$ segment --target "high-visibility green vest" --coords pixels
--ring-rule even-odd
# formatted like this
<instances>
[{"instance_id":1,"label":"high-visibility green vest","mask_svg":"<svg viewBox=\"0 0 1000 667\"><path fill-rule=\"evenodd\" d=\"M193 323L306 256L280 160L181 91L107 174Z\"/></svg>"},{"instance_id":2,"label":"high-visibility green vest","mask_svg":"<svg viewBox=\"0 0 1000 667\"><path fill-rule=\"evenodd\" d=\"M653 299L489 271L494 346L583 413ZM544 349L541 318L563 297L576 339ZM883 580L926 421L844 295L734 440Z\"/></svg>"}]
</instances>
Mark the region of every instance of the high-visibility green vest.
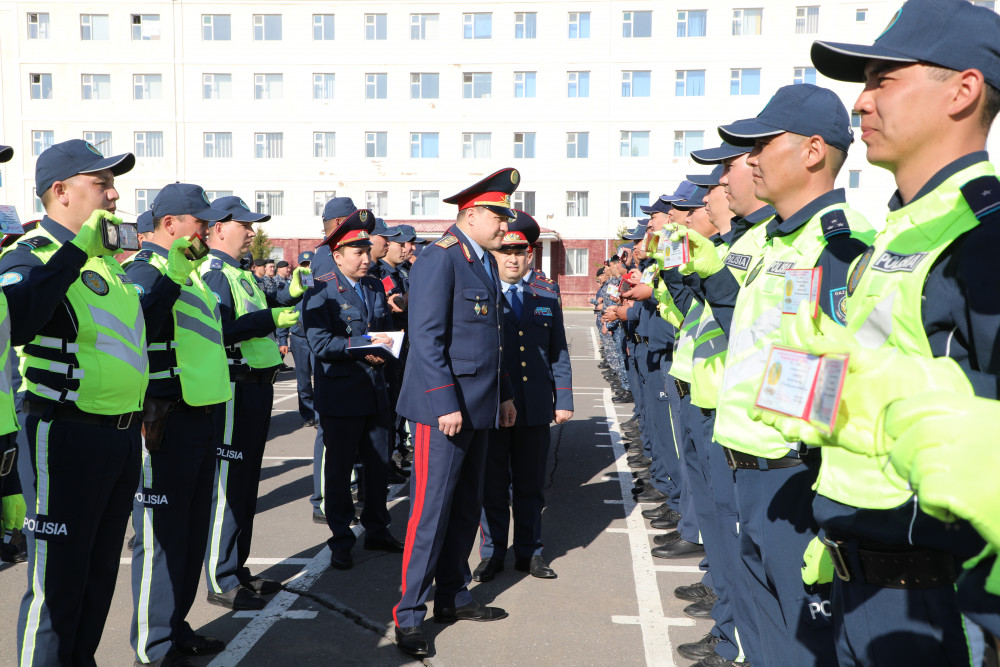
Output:
<instances>
[{"instance_id":1,"label":"high-visibility green vest","mask_svg":"<svg viewBox=\"0 0 1000 667\"><path fill-rule=\"evenodd\" d=\"M205 262L201 268L202 277L210 270L221 270L227 279L232 295L236 317L268 308L266 297L250 272L233 266L223 260L221 269L211 269L211 262ZM246 365L253 369L271 368L281 364L281 358L274 335L250 339L226 348L229 366Z\"/></svg>"},{"instance_id":2,"label":"high-visibility green vest","mask_svg":"<svg viewBox=\"0 0 1000 667\"><path fill-rule=\"evenodd\" d=\"M67 291L66 298L73 312L77 327L76 335L67 340L39 335L22 348L25 388L29 393L55 401L74 403L79 410L95 414L114 415L141 410L148 379L145 324L137 291L113 256L105 255L88 259L80 271L80 275ZM62 245L40 226L19 240L19 244L29 246L37 258L45 264ZM28 242L41 236L51 242L36 246ZM43 380L42 370L51 372Z\"/></svg>"},{"instance_id":3,"label":"high-visibility green vest","mask_svg":"<svg viewBox=\"0 0 1000 667\"><path fill-rule=\"evenodd\" d=\"M673 355L669 374L682 381L690 383L692 379L693 356L695 345L695 340L693 332L699 322L705 306L697 300L692 300L691 304L675 336Z\"/></svg>"},{"instance_id":4,"label":"high-visibility green vest","mask_svg":"<svg viewBox=\"0 0 1000 667\"><path fill-rule=\"evenodd\" d=\"M151 383L178 376L184 402L193 406L207 406L228 401L232 396L227 359L223 344L222 326L217 299L196 271L191 273L188 283L182 286L180 295L172 308L174 337L171 341L150 343L147 347L149 352L163 352L173 350L176 364L165 368L151 367L149 376ZM148 263L165 276L167 269L167 260L161 255L153 252L148 255Z\"/></svg>"},{"instance_id":5,"label":"high-visibility green vest","mask_svg":"<svg viewBox=\"0 0 1000 667\"><path fill-rule=\"evenodd\" d=\"M16 357L11 348L10 342L11 336L11 328L8 305L2 291L0 291L0 344L2 348L0 355L0 397L0 435L10 434L18 430L18 426L14 402L12 382L12 357Z\"/></svg>"},{"instance_id":6,"label":"high-visibility green vest","mask_svg":"<svg viewBox=\"0 0 1000 667\"><path fill-rule=\"evenodd\" d=\"M746 411L754 405L771 344L779 342L786 269L813 268L827 244L821 226L821 217L842 208L853 237L869 242L875 236L872 228L860 214L839 203L823 209L792 234L768 238L761 257L746 276L738 295L733 317L724 373L719 396L715 428L715 440L726 447L754 456L775 459L788 455L789 447L779 432L767 425L751 420Z\"/></svg>"},{"instance_id":7,"label":"high-visibility green vest","mask_svg":"<svg viewBox=\"0 0 1000 667\"><path fill-rule=\"evenodd\" d=\"M955 239L980 224L958 188L975 178L996 174L991 164L982 162L961 170L932 191L908 205L888 214L885 229L875 240L871 248L856 261L849 276L846 304L847 326L861 345L870 349L893 348L912 356L933 357L922 320L923 289L929 272L939 256ZM913 497L905 482L883 458L854 454L840 447L824 447L817 488L819 494L848 505L872 509L887 509L896 507Z\"/></svg>"}]
</instances>

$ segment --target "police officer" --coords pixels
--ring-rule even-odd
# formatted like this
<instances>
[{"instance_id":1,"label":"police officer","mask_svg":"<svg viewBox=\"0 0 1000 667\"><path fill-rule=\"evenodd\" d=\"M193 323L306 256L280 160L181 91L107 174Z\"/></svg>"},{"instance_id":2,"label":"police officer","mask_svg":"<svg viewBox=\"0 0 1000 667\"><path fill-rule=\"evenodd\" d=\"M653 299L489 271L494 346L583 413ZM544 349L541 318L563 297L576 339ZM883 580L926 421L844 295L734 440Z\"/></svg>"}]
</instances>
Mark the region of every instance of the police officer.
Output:
<instances>
[{"instance_id":1,"label":"police officer","mask_svg":"<svg viewBox=\"0 0 1000 667\"><path fill-rule=\"evenodd\" d=\"M226 403L224 440L217 452L208 545L205 555L209 602L232 609L260 609L266 604L261 594L277 592L279 583L252 575L245 565L250 551L261 464L270 423L274 381L281 361L274 334L276 328L293 326L299 319L296 309L280 307L294 304L302 297L301 276L306 269L297 269L288 288L278 295L278 303L273 308L248 271L241 268L238 260L248 248L254 236L253 224L267 221L270 216L252 213L240 197L223 197L212 202L212 208L233 214L231 219L209 224L208 244L211 249L211 260L201 266L203 280L217 296L226 340L232 398Z\"/></svg>"},{"instance_id":2,"label":"police officer","mask_svg":"<svg viewBox=\"0 0 1000 667\"><path fill-rule=\"evenodd\" d=\"M538 238L538 224L532 217L518 210L516 220L509 223L501 248L492 252L497 262L504 298L504 368L512 380L517 418L513 426L490 431L483 491L480 556L482 561L472 574L475 581L489 581L504 568L512 504L514 528L515 569L543 579L556 578L556 574L543 558L541 524L544 505L544 486L550 440L549 423L563 424L573 415L572 372L558 295L552 290L525 282L530 264L529 237Z\"/></svg>"},{"instance_id":3,"label":"police officer","mask_svg":"<svg viewBox=\"0 0 1000 667\"><path fill-rule=\"evenodd\" d=\"M409 276L405 261L414 246L415 235L412 226L401 225L389 229L396 234L391 234L387 239L386 251L378 262L380 270L382 284L386 294L391 317L392 330L407 330L407 308ZM409 344L405 339L399 358L388 360L386 372L390 388L390 399L392 406L397 403L409 349ZM399 455L406 455L408 436L406 429L406 420L397 415L390 434L390 452L394 449L399 451ZM394 460L391 481L404 481L409 472L395 465Z\"/></svg>"},{"instance_id":4,"label":"police officer","mask_svg":"<svg viewBox=\"0 0 1000 667\"><path fill-rule=\"evenodd\" d=\"M141 248L142 243L151 238L153 230L152 214L149 209L141 214L136 219L136 224Z\"/></svg>"},{"instance_id":5,"label":"police officer","mask_svg":"<svg viewBox=\"0 0 1000 667\"><path fill-rule=\"evenodd\" d=\"M412 225L402 224L397 226L401 234L399 241L403 244L402 261L397 269L404 281L404 290L408 291L409 287L409 275L415 255L417 246L426 245L430 241L421 239L417 235L415 229Z\"/></svg>"},{"instance_id":6,"label":"police officer","mask_svg":"<svg viewBox=\"0 0 1000 667\"><path fill-rule=\"evenodd\" d=\"M334 197L325 204L322 215L323 237L327 237L349 216L358 210L350 197ZM321 245L316 248L312 261L311 268L316 279L321 279L334 269L335 265L332 259L332 254L328 246Z\"/></svg>"},{"instance_id":7,"label":"police officer","mask_svg":"<svg viewBox=\"0 0 1000 667\"><path fill-rule=\"evenodd\" d=\"M281 260L276 263L275 268L275 280L278 291L284 289L291 278L292 269L287 261Z\"/></svg>"},{"instance_id":8,"label":"police officer","mask_svg":"<svg viewBox=\"0 0 1000 667\"><path fill-rule=\"evenodd\" d=\"M150 361L150 380L143 405L144 448L139 486L133 504L133 526L136 536L132 553L132 590L134 614L129 636L138 664L183 663L182 655L206 655L224 650L225 642L195 633L185 619L197 594L207 540L216 452L223 442L224 406L232 397L217 298L204 283L197 268L208 258L190 259L181 252L192 246L191 236L203 240L208 223L229 220L231 213L212 209L201 186L173 182L162 189L150 207L154 228L141 249L126 262L126 274L139 292L145 312L156 315L147 319L147 349ZM166 294L159 284L170 283Z\"/></svg>"},{"instance_id":9,"label":"police officer","mask_svg":"<svg viewBox=\"0 0 1000 667\"><path fill-rule=\"evenodd\" d=\"M439 241L427 248L411 275L411 361L406 370L396 412L410 420L415 439L414 472L411 478L411 506L403 557L401 601L393 608L397 646L411 655L427 655L428 647L422 628L431 581L436 580L434 617L439 622L448 623L463 619L490 621L507 617L505 610L476 603L467 589L471 576L468 561L481 511L481 487L489 428L512 426L516 418L510 377L502 370L502 341L501 298L497 264L488 250L500 248L507 221L515 216L508 202L520 179L517 170L507 167L444 201L460 207L456 222Z\"/></svg>"},{"instance_id":10,"label":"police officer","mask_svg":"<svg viewBox=\"0 0 1000 667\"><path fill-rule=\"evenodd\" d=\"M31 307L25 313L11 312L13 344L23 346L25 393L19 474L25 491L29 581L18 618L17 644L20 664L92 664L112 598L128 513L138 480L141 441L139 411L148 379L144 320L137 292L114 257L117 248L106 247L102 227L119 222L113 215L118 197L113 178L130 170L136 161L130 153L105 158L96 148L79 139L50 146L36 161L36 186L47 213L37 227L3 252L0 273L9 305L18 285L32 288ZM21 336L22 324L38 332L38 336ZM11 404L4 430L13 431ZM10 367L1 376L10 379Z\"/></svg>"},{"instance_id":11,"label":"police officer","mask_svg":"<svg viewBox=\"0 0 1000 667\"><path fill-rule=\"evenodd\" d=\"M362 525L366 531L364 549L403 553L403 544L389 532L390 517L386 508L386 475L388 468L388 432L391 421L391 409L383 371L386 350L370 346L392 345L386 333L390 326L385 296L378 281L368 276L370 236L375 224L374 214L363 209L350 214L322 243L330 248L336 267L328 280L320 281L308 293L303 306L303 323L306 336L315 359L316 410L320 418L325 447L324 488L325 516L333 534L328 543L331 549L331 565L337 569L350 569L353 565L351 550L357 539L349 526L356 515L349 485L355 458L360 456L364 471Z\"/></svg>"}]
</instances>

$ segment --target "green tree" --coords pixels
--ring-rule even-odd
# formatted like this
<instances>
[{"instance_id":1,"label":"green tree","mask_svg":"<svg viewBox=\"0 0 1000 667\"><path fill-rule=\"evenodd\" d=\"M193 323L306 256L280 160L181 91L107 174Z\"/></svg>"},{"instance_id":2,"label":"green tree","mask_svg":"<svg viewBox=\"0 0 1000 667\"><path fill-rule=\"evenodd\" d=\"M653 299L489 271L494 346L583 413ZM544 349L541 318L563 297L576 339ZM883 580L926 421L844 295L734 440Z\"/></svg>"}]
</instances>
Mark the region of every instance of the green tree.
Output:
<instances>
[{"instance_id":1,"label":"green tree","mask_svg":"<svg viewBox=\"0 0 1000 667\"><path fill-rule=\"evenodd\" d=\"M264 228L263 224L258 224L255 230L255 236L251 242L250 251L254 259L266 259L270 258L273 246Z\"/></svg>"}]
</instances>

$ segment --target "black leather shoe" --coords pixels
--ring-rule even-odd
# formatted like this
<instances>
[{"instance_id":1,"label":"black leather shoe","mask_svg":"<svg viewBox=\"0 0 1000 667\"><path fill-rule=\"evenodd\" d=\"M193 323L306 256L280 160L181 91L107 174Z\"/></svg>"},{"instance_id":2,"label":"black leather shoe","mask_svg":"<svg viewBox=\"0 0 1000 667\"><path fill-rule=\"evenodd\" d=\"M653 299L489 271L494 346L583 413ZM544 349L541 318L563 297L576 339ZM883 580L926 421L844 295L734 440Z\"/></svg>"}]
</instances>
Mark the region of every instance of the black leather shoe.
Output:
<instances>
[{"instance_id":1,"label":"black leather shoe","mask_svg":"<svg viewBox=\"0 0 1000 667\"><path fill-rule=\"evenodd\" d=\"M622 392L615 395L612 399L613 403L620 404L629 403L633 402L633 398L631 392Z\"/></svg>"},{"instance_id":2,"label":"black leather shoe","mask_svg":"<svg viewBox=\"0 0 1000 667\"><path fill-rule=\"evenodd\" d=\"M647 482L651 479L651 473L649 469L643 469L636 471L632 471L633 480Z\"/></svg>"},{"instance_id":3,"label":"black leather shoe","mask_svg":"<svg viewBox=\"0 0 1000 667\"><path fill-rule=\"evenodd\" d=\"M717 599L714 595L691 604L683 609L683 613L689 617L698 619L711 617L711 611Z\"/></svg>"},{"instance_id":4,"label":"black leather shoe","mask_svg":"<svg viewBox=\"0 0 1000 667\"><path fill-rule=\"evenodd\" d=\"M667 494L663 493L654 487L648 486L645 490L636 497L636 501L643 503L660 503L668 498Z\"/></svg>"},{"instance_id":5,"label":"black leather shoe","mask_svg":"<svg viewBox=\"0 0 1000 667\"><path fill-rule=\"evenodd\" d=\"M750 663L746 662L734 662L725 659L713 652L698 662L690 666L693 667L750 667Z\"/></svg>"},{"instance_id":6,"label":"black leather shoe","mask_svg":"<svg viewBox=\"0 0 1000 667\"><path fill-rule=\"evenodd\" d=\"M654 519L649 523L652 528L667 530L676 528L681 517L678 513L674 512L673 515L668 514L656 519Z\"/></svg>"},{"instance_id":7,"label":"black leather shoe","mask_svg":"<svg viewBox=\"0 0 1000 667\"><path fill-rule=\"evenodd\" d=\"M703 545L688 542L682 539L680 539L668 544L655 547L651 550L651 554L655 557L668 559L693 557L698 556L704 556L705 552Z\"/></svg>"},{"instance_id":8,"label":"black leather shoe","mask_svg":"<svg viewBox=\"0 0 1000 667\"><path fill-rule=\"evenodd\" d=\"M387 532L383 535L372 538L367 538L364 540L363 547L366 550L373 550L384 551L390 553L404 553L405 544L390 533Z\"/></svg>"},{"instance_id":9,"label":"black leather shoe","mask_svg":"<svg viewBox=\"0 0 1000 667\"><path fill-rule=\"evenodd\" d=\"M420 657L428 655L429 649L428 644L424 636L421 626L399 627L395 627L395 635L397 647L405 653L415 656Z\"/></svg>"},{"instance_id":10,"label":"black leather shoe","mask_svg":"<svg viewBox=\"0 0 1000 667\"><path fill-rule=\"evenodd\" d=\"M714 653L715 646L722 640L718 637L714 637L711 633L707 633L706 635L696 642L681 644L676 648L679 654L688 659L697 661Z\"/></svg>"},{"instance_id":11,"label":"black leather shoe","mask_svg":"<svg viewBox=\"0 0 1000 667\"><path fill-rule=\"evenodd\" d=\"M267 603L263 597L251 589L246 588L241 585L230 591L223 593L216 593L210 590L207 595L207 601L212 604L230 609L234 611L257 610L263 609Z\"/></svg>"},{"instance_id":12,"label":"black leather shoe","mask_svg":"<svg viewBox=\"0 0 1000 667\"><path fill-rule=\"evenodd\" d=\"M26 562L27 558L27 552L22 548L26 546L23 540L18 546L13 543L0 543L0 561L13 564Z\"/></svg>"},{"instance_id":13,"label":"black leather shoe","mask_svg":"<svg viewBox=\"0 0 1000 667\"><path fill-rule=\"evenodd\" d=\"M433 620L438 623L452 623L459 620L469 620L485 622L507 618L508 614L503 608L484 606L477 602L472 603L458 608L435 607Z\"/></svg>"},{"instance_id":14,"label":"black leather shoe","mask_svg":"<svg viewBox=\"0 0 1000 667\"><path fill-rule=\"evenodd\" d=\"M651 465L652 460L644 456L640 456L642 457L632 462L628 463L628 467L632 469L636 469L647 468Z\"/></svg>"},{"instance_id":15,"label":"black leather shoe","mask_svg":"<svg viewBox=\"0 0 1000 667\"><path fill-rule=\"evenodd\" d=\"M312 519L313 523L327 525L327 521L324 513L319 511L314 511L312 515Z\"/></svg>"},{"instance_id":16,"label":"black leather shoe","mask_svg":"<svg viewBox=\"0 0 1000 667\"><path fill-rule=\"evenodd\" d=\"M641 514L644 518L651 519L656 519L661 517L671 510L667 504L663 503L655 508L643 510Z\"/></svg>"},{"instance_id":17,"label":"black leather shoe","mask_svg":"<svg viewBox=\"0 0 1000 667\"><path fill-rule=\"evenodd\" d=\"M623 426L627 426L632 425L638 426L638 418L635 416L634 416L622 423Z\"/></svg>"},{"instance_id":18,"label":"black leather shoe","mask_svg":"<svg viewBox=\"0 0 1000 667\"><path fill-rule=\"evenodd\" d=\"M490 558L481 560L480 564L475 569L472 574L472 580L479 582L487 582L493 580L497 573L504 571L504 566L503 562L497 559Z\"/></svg>"},{"instance_id":19,"label":"black leather shoe","mask_svg":"<svg viewBox=\"0 0 1000 667\"><path fill-rule=\"evenodd\" d=\"M653 540L654 544L660 546L673 543L681 539L678 531L674 531L654 536Z\"/></svg>"},{"instance_id":20,"label":"black leather shoe","mask_svg":"<svg viewBox=\"0 0 1000 667\"><path fill-rule=\"evenodd\" d=\"M350 550L342 548L336 548L331 551L330 566L339 570L350 570L353 566L353 561Z\"/></svg>"},{"instance_id":21,"label":"black leather shoe","mask_svg":"<svg viewBox=\"0 0 1000 667\"><path fill-rule=\"evenodd\" d=\"M535 555L527 559L515 559L515 570L525 572L529 572L531 576L544 579L552 579L557 578L557 574L548 565L540 555Z\"/></svg>"},{"instance_id":22,"label":"black leather shoe","mask_svg":"<svg viewBox=\"0 0 1000 667\"><path fill-rule=\"evenodd\" d=\"M679 599L695 602L709 596L714 595L714 592L700 581L693 584L684 586L680 586L674 589L674 596Z\"/></svg>"},{"instance_id":23,"label":"black leather shoe","mask_svg":"<svg viewBox=\"0 0 1000 667\"><path fill-rule=\"evenodd\" d=\"M181 642L175 642L175 648L177 652L187 656L198 656L213 655L222 652L226 647L226 642L218 639L202 635L195 635Z\"/></svg>"},{"instance_id":24,"label":"black leather shoe","mask_svg":"<svg viewBox=\"0 0 1000 667\"><path fill-rule=\"evenodd\" d=\"M241 584L246 587L261 595L267 595L279 592L282 588L280 582L263 578L258 576L254 576Z\"/></svg>"}]
</instances>

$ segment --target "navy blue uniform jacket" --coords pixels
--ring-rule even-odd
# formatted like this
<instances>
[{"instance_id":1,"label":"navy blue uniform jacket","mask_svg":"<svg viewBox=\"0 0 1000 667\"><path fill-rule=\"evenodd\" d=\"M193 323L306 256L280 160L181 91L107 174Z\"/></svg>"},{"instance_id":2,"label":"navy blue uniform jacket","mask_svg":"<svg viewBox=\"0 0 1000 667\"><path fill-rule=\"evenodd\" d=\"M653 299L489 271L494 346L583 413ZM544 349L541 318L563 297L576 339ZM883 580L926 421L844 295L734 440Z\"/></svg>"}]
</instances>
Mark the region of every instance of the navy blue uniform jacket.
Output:
<instances>
[{"instance_id":1,"label":"navy blue uniform jacket","mask_svg":"<svg viewBox=\"0 0 1000 667\"><path fill-rule=\"evenodd\" d=\"M461 410L464 429L498 428L499 403L514 398L510 378L502 369L502 336L501 325L503 298L500 292L497 263L487 251L494 277L492 281L463 232L454 224L442 238L422 251L410 274L409 329L410 350L396 411L403 417L424 424L435 426L440 416Z\"/></svg>"}]
</instances>

